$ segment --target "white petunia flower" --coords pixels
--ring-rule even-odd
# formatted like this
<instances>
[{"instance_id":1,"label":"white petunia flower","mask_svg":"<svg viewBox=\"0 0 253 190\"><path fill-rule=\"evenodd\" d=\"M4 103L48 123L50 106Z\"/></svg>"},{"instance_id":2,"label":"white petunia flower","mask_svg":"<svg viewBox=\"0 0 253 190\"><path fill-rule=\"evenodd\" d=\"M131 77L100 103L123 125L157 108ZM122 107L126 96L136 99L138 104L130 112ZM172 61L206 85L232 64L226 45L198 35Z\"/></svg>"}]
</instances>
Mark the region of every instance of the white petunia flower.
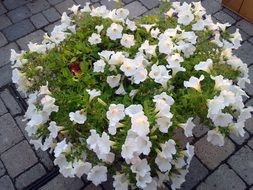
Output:
<instances>
[{"instance_id":1,"label":"white petunia flower","mask_svg":"<svg viewBox=\"0 0 253 190\"><path fill-rule=\"evenodd\" d=\"M208 131L207 137L207 141L212 143L212 144L216 146L216 145L221 146L223 146L225 142L224 139L224 137L217 129L213 129L213 130Z\"/></svg>"},{"instance_id":2,"label":"white petunia flower","mask_svg":"<svg viewBox=\"0 0 253 190\"><path fill-rule=\"evenodd\" d=\"M147 79L148 71L142 66L141 66L137 68L134 75L133 76L133 82L136 84L140 84L140 83L145 81Z\"/></svg>"},{"instance_id":3,"label":"white petunia flower","mask_svg":"<svg viewBox=\"0 0 253 190\"><path fill-rule=\"evenodd\" d=\"M61 128L62 127L57 126L56 122L52 121L49 123L48 131L49 130L50 131L50 135L52 138L56 138L58 135L58 133Z\"/></svg>"},{"instance_id":4,"label":"white petunia flower","mask_svg":"<svg viewBox=\"0 0 253 190\"><path fill-rule=\"evenodd\" d=\"M109 65L115 66L123 64L123 63L125 60L126 59L124 54L122 53L124 52L116 52L115 54L114 52L108 62Z\"/></svg>"},{"instance_id":5,"label":"white petunia flower","mask_svg":"<svg viewBox=\"0 0 253 190\"><path fill-rule=\"evenodd\" d=\"M137 27L134 21L132 21L128 19L126 21L127 28L132 31L134 31L138 28Z\"/></svg>"},{"instance_id":6,"label":"white petunia flower","mask_svg":"<svg viewBox=\"0 0 253 190\"><path fill-rule=\"evenodd\" d=\"M63 139L62 141L57 143L55 148L54 151L54 156L56 157L60 156L60 154L64 152L64 153L69 151L72 145L69 143L67 145L66 140L67 139Z\"/></svg>"},{"instance_id":7,"label":"white petunia flower","mask_svg":"<svg viewBox=\"0 0 253 190\"><path fill-rule=\"evenodd\" d=\"M168 71L164 65L152 65L151 70L149 74L150 78L154 79L155 82L164 85L162 86L166 86L166 85L170 78L171 80L171 76L170 76Z\"/></svg>"},{"instance_id":8,"label":"white petunia flower","mask_svg":"<svg viewBox=\"0 0 253 190\"><path fill-rule=\"evenodd\" d=\"M184 86L187 88L193 88L198 91L201 92L201 86L200 82L204 80L204 75L201 75L200 78L197 78L192 76L189 80L190 81L184 81Z\"/></svg>"},{"instance_id":9,"label":"white petunia flower","mask_svg":"<svg viewBox=\"0 0 253 190\"><path fill-rule=\"evenodd\" d=\"M91 45L93 45L101 43L102 41L100 34L93 33L89 38L88 40Z\"/></svg>"},{"instance_id":10,"label":"white petunia flower","mask_svg":"<svg viewBox=\"0 0 253 190\"><path fill-rule=\"evenodd\" d=\"M83 162L82 160L77 160L79 161L75 161L73 164L73 168L75 175L79 178L80 178L85 174L87 175L91 169L92 167L91 163L87 162Z\"/></svg>"},{"instance_id":11,"label":"white petunia flower","mask_svg":"<svg viewBox=\"0 0 253 190\"><path fill-rule=\"evenodd\" d=\"M106 114L107 118L110 122L112 122L116 123L123 119L124 119L125 115L125 108L123 104L111 104L109 107L109 109Z\"/></svg>"},{"instance_id":12,"label":"white petunia flower","mask_svg":"<svg viewBox=\"0 0 253 190\"><path fill-rule=\"evenodd\" d=\"M198 64L194 66L194 69L198 71L200 70L204 71L208 73L210 73L210 69L211 70L213 65L213 61L211 59L207 59L207 61L201 62Z\"/></svg>"},{"instance_id":13,"label":"white petunia flower","mask_svg":"<svg viewBox=\"0 0 253 190\"><path fill-rule=\"evenodd\" d=\"M151 29L150 33L153 38L158 38L158 36L160 33L160 32L159 28L154 28L152 29Z\"/></svg>"},{"instance_id":14,"label":"white petunia flower","mask_svg":"<svg viewBox=\"0 0 253 190\"><path fill-rule=\"evenodd\" d=\"M70 120L74 122L74 123L83 124L84 124L87 119L86 113L84 111L80 110L75 112L70 112L69 115Z\"/></svg>"},{"instance_id":15,"label":"white petunia flower","mask_svg":"<svg viewBox=\"0 0 253 190\"><path fill-rule=\"evenodd\" d=\"M180 127L184 129L184 133L186 137L190 137L193 136L192 133L192 131L195 126L196 125L192 122L193 118L194 117L190 117L186 122L187 123L179 124Z\"/></svg>"},{"instance_id":16,"label":"white petunia flower","mask_svg":"<svg viewBox=\"0 0 253 190\"><path fill-rule=\"evenodd\" d=\"M80 5L73 5L72 7L67 10L69 10L75 14L76 15L77 15Z\"/></svg>"},{"instance_id":17,"label":"white petunia flower","mask_svg":"<svg viewBox=\"0 0 253 190\"><path fill-rule=\"evenodd\" d=\"M131 117L131 125L132 123L131 129L140 136L145 136L150 132L148 118L142 113L138 113L140 114L136 114Z\"/></svg>"},{"instance_id":18,"label":"white petunia flower","mask_svg":"<svg viewBox=\"0 0 253 190\"><path fill-rule=\"evenodd\" d=\"M136 62L134 60L126 58L120 68L121 72L122 70L126 76L133 76L135 74L137 65L136 66Z\"/></svg>"},{"instance_id":19,"label":"white petunia flower","mask_svg":"<svg viewBox=\"0 0 253 190\"><path fill-rule=\"evenodd\" d=\"M115 189L116 190L128 190L128 187L130 183L128 177L124 174L117 173L117 174L113 176L114 180L113 182L113 186Z\"/></svg>"},{"instance_id":20,"label":"white petunia flower","mask_svg":"<svg viewBox=\"0 0 253 190\"><path fill-rule=\"evenodd\" d=\"M155 161L155 162L160 170L161 172L165 172L170 171L172 167L171 163L172 159L168 157L166 157L163 153L159 153L156 158Z\"/></svg>"},{"instance_id":21,"label":"white petunia flower","mask_svg":"<svg viewBox=\"0 0 253 190\"><path fill-rule=\"evenodd\" d=\"M103 25L98 25L94 28L96 29L98 34L100 34L104 27Z\"/></svg>"},{"instance_id":22,"label":"white petunia flower","mask_svg":"<svg viewBox=\"0 0 253 190\"><path fill-rule=\"evenodd\" d=\"M123 28L120 24L112 23L111 25L107 30L107 35L111 40L115 40L120 39L122 38L122 34Z\"/></svg>"},{"instance_id":23,"label":"white petunia flower","mask_svg":"<svg viewBox=\"0 0 253 190\"><path fill-rule=\"evenodd\" d=\"M106 63L103 61L105 60L99 60L94 63L93 64L94 66L93 71L96 72L101 73L99 72L103 73L104 71L104 67L105 69Z\"/></svg>"},{"instance_id":24,"label":"white petunia flower","mask_svg":"<svg viewBox=\"0 0 253 190\"><path fill-rule=\"evenodd\" d=\"M90 170L90 171L87 176L87 179L91 181L92 181L93 184L97 186L103 182L105 182L107 179L107 167L103 166L97 166L99 165L95 166Z\"/></svg>"},{"instance_id":25,"label":"white petunia flower","mask_svg":"<svg viewBox=\"0 0 253 190\"><path fill-rule=\"evenodd\" d=\"M240 137L244 137L244 136L246 132L244 129L244 122L239 122L235 123L230 126L231 132L232 133L236 135L237 137L242 136Z\"/></svg>"},{"instance_id":26,"label":"white petunia flower","mask_svg":"<svg viewBox=\"0 0 253 190\"><path fill-rule=\"evenodd\" d=\"M90 3L91 2L87 2L85 5L85 6L79 11L83 13L84 12L91 12Z\"/></svg>"},{"instance_id":27,"label":"white petunia flower","mask_svg":"<svg viewBox=\"0 0 253 190\"><path fill-rule=\"evenodd\" d=\"M101 91L99 90L94 89L90 90L91 89L86 89L86 91L89 95L90 96L89 101L93 101L91 100L94 99L96 97L100 96L101 95Z\"/></svg>"},{"instance_id":28,"label":"white petunia flower","mask_svg":"<svg viewBox=\"0 0 253 190\"><path fill-rule=\"evenodd\" d=\"M142 105L140 104L136 105L132 105L128 106L125 110L125 114L131 117L132 117L137 114L144 114Z\"/></svg>"},{"instance_id":29,"label":"white petunia flower","mask_svg":"<svg viewBox=\"0 0 253 190\"><path fill-rule=\"evenodd\" d=\"M118 75L108 76L106 82L107 80L107 82L111 88L114 88L120 85L120 82L121 76L119 73Z\"/></svg>"},{"instance_id":30,"label":"white petunia flower","mask_svg":"<svg viewBox=\"0 0 253 190\"><path fill-rule=\"evenodd\" d=\"M152 182L152 178L150 172L146 173L144 176L137 174L136 177L136 182L137 180L136 186L143 189L144 188L146 188L148 184Z\"/></svg>"},{"instance_id":31,"label":"white petunia flower","mask_svg":"<svg viewBox=\"0 0 253 190\"><path fill-rule=\"evenodd\" d=\"M120 42L122 46L127 47L125 48L129 48L135 45L134 35L124 34L123 35Z\"/></svg>"},{"instance_id":32,"label":"white petunia flower","mask_svg":"<svg viewBox=\"0 0 253 190\"><path fill-rule=\"evenodd\" d=\"M121 83L119 87L115 92L115 94L120 95L126 95L127 93L124 88L123 83Z\"/></svg>"}]
</instances>

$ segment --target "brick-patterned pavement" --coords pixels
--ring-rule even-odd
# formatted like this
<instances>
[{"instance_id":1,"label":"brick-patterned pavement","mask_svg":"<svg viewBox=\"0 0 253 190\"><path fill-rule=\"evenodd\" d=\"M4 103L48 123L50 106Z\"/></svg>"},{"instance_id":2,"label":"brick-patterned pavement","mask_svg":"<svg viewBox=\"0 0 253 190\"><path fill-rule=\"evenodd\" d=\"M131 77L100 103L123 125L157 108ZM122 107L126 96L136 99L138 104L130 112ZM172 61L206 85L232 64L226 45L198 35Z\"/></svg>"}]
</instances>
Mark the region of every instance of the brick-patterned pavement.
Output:
<instances>
[{"instance_id":1,"label":"brick-patterned pavement","mask_svg":"<svg viewBox=\"0 0 253 190\"><path fill-rule=\"evenodd\" d=\"M74 4L85 4L89 0L0 0L0 190L24 189L37 180L54 170L53 164L49 154L41 151L35 151L29 144L27 135L24 130L25 125L22 121L22 117L25 107L21 97L16 93L15 89L11 84L11 69L9 61L10 49L18 50L27 48L26 44L30 41L35 42L41 42L44 32L50 32L55 24L59 23L60 15ZM199 190L253 190L253 118L247 122L246 128L247 132L244 139L233 136L226 140L225 146L221 148L212 146L211 144L206 142L206 127L200 127L194 130L194 140L196 151L196 155L191 163L190 172L186 177L186 181L181 189L186 190L196 189ZM219 0L202 0L203 6L207 9L207 13L212 14L213 19L223 23L228 22L233 25L228 29L232 32L239 28L241 32L243 39L242 47L235 52L243 61L249 65L250 71L250 77L253 82L253 25L242 18L236 15L227 9L222 7ZM85 181L85 179L66 179L60 175L56 175L53 179L40 187L41 190L77 190L81 189L88 190L112 190L111 183L106 183L101 186L96 187ZM159 4L159 0L123 0L125 7L129 9L131 13L131 18L137 17L143 14L149 14L153 12ZM96 6L103 4L110 8L114 8L114 3L107 0L90 0ZM248 85L246 90L250 97L246 102L247 105L253 105L253 83ZM191 2L196 0L186 0L186 2ZM35 185L33 189L38 189Z\"/></svg>"}]
</instances>

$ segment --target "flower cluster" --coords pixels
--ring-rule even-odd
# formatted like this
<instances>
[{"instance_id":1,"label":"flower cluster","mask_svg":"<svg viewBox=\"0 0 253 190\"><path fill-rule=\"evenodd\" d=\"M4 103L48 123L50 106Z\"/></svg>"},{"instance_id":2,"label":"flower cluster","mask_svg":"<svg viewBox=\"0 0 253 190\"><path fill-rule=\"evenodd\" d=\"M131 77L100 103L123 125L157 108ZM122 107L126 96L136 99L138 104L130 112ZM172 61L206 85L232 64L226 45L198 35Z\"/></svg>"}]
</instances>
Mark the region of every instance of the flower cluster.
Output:
<instances>
[{"instance_id":1,"label":"flower cluster","mask_svg":"<svg viewBox=\"0 0 253 190\"><path fill-rule=\"evenodd\" d=\"M194 147L188 143L183 145L176 140L175 134L182 131L186 138L193 136L193 129L199 126L193 119L197 118L210 129L207 134L207 140L215 145L222 146L226 136L233 134L244 137L244 122L251 117L252 107L245 107L243 97L248 95L244 92L245 84L250 82L248 78L248 68L240 59L232 54L232 50L240 46L241 37L238 30L233 35L225 31L229 24L214 23L201 4L196 2L191 4L175 2L170 4L168 0L162 0L161 5L162 15L142 17L135 21L128 19L129 11L123 8L115 9L110 11L104 6L93 8L88 3L83 7L76 5L69 9L73 12L72 18L63 13L60 25L55 27L50 36L45 34L43 42L39 44L29 43L29 50L18 53L11 51L11 61L13 65L13 82L17 84L19 90L28 96L28 108L24 118L28 121L26 129L36 149L49 150L55 155L54 165L59 166L60 172L66 177L80 177L84 175L96 185L106 181L109 173L114 179L113 185L116 190L126 190L130 187L147 190L163 188L165 183L169 184L172 189L180 188L188 171L191 159L194 155Z\"/></svg>"}]
</instances>

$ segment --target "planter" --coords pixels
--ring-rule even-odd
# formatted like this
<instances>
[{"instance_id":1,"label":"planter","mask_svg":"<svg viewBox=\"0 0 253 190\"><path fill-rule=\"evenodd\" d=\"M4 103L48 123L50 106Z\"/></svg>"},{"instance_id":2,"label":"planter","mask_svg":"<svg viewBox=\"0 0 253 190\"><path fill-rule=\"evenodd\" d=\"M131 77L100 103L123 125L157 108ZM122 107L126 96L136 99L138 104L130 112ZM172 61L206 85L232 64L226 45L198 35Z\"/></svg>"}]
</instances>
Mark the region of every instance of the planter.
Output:
<instances>
[{"instance_id":1,"label":"planter","mask_svg":"<svg viewBox=\"0 0 253 190\"><path fill-rule=\"evenodd\" d=\"M201 123L209 127L207 140L214 145L223 146L225 138L231 134L244 137L244 123L251 116L252 108L245 107L243 101L245 83L249 82L247 65L243 63L240 59L232 54L232 50L240 47L241 36L237 30L233 35L226 31L227 24L214 24L200 3L186 4L162 2L160 15L140 17L137 21L132 21L127 18L129 11L122 8L110 11L104 6L91 9L88 3L85 7L75 6L69 9L73 12L72 18L63 13L60 25L55 27L50 36L45 35L42 44L28 43L29 51L17 53L12 49L11 60L14 68L13 73L13 82L17 84L18 89L28 96L28 108L24 118L28 121L26 129L32 139L30 143L44 151L49 150L54 153L55 158L54 162L65 177L80 177L84 175L96 185L106 181L109 174L114 177L113 187L117 190L125 190L129 188L152 189L162 188L165 181L173 189L179 188L187 174L190 162L194 154L194 147L188 143L182 143L180 139L176 138L176 133L182 129L186 139L193 136L192 131L195 126L194 118L198 117Z\"/></svg>"},{"instance_id":2,"label":"planter","mask_svg":"<svg viewBox=\"0 0 253 190\"><path fill-rule=\"evenodd\" d=\"M253 1L249 0L223 0L222 2L223 6L224 6L229 9L238 14L244 18L250 21L251 22L253 22Z\"/></svg>"}]
</instances>

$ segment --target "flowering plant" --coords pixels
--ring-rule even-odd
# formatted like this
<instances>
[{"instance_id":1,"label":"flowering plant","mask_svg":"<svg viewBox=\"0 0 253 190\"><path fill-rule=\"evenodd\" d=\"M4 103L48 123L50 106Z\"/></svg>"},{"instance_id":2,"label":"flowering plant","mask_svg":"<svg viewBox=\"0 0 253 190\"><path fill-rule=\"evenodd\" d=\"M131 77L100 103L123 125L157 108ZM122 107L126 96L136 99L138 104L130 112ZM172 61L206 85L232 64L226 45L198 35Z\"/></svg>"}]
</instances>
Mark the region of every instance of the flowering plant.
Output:
<instances>
[{"instance_id":1,"label":"flowering plant","mask_svg":"<svg viewBox=\"0 0 253 190\"><path fill-rule=\"evenodd\" d=\"M224 138L232 133L240 136L244 136L244 123L251 116L252 108L244 106L243 97L248 95L243 91L245 83L249 82L247 65L238 58L232 54L232 49L237 49L240 45L241 37L238 30L233 34L229 34L225 29L229 24L215 24L200 3L171 3L167 1L161 3L161 14L142 17L136 21L132 21L127 18L130 11L121 8L108 11L105 6L91 8L88 3L85 7L74 6L70 9L73 13L72 18L63 13L60 25L55 27L50 36L45 34L42 44L28 43L29 51L23 51L19 54L12 50L11 59L14 68L13 73L13 82L17 84L19 90L28 95L28 108L24 118L28 121L26 129L36 149L49 150L53 152L55 157L54 163L59 166L61 173L66 177L80 177L85 174L96 185L106 181L109 173L114 179L113 185L116 190L126 190L130 187L153 190L164 186L164 182L168 182L173 190L180 187L184 180L191 160L194 154L194 147L188 143L184 146L180 146L178 141L174 138L175 131L182 128L186 137L192 137L192 131L195 126L193 119L198 117L201 123L209 127L207 140L213 144L223 146Z\"/></svg>"}]
</instances>

